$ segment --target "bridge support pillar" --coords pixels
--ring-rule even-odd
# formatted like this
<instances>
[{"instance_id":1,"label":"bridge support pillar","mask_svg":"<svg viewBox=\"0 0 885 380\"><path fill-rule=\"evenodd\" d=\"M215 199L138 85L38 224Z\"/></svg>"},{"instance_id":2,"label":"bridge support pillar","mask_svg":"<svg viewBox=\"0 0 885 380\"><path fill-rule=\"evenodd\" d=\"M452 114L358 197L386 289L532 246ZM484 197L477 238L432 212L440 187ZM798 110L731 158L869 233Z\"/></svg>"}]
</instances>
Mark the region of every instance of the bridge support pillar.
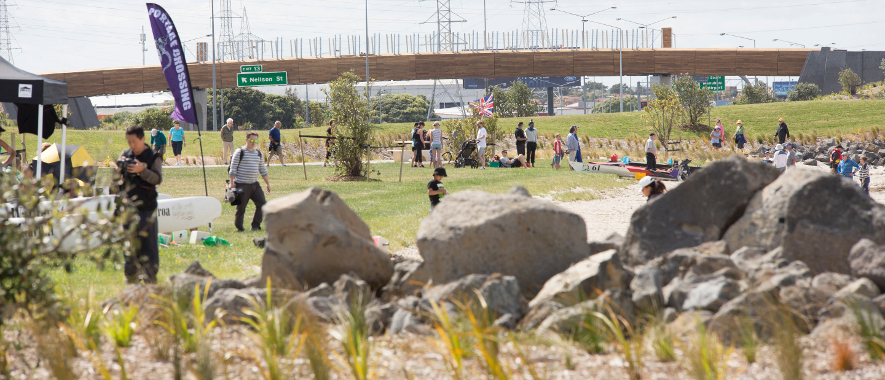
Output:
<instances>
[{"instance_id":1,"label":"bridge support pillar","mask_svg":"<svg viewBox=\"0 0 885 380\"><path fill-rule=\"evenodd\" d=\"M548 116L554 116L555 114L554 99L555 101L553 87L547 87L547 92Z\"/></svg>"}]
</instances>

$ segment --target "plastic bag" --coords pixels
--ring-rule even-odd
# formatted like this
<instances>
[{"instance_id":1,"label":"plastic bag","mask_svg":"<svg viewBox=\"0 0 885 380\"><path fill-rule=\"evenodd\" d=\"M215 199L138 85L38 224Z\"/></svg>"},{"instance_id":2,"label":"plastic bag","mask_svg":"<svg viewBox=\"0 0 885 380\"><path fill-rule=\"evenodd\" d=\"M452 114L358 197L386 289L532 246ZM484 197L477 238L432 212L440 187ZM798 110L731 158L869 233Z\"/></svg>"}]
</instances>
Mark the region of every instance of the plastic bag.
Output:
<instances>
[{"instance_id":1,"label":"plastic bag","mask_svg":"<svg viewBox=\"0 0 885 380\"><path fill-rule=\"evenodd\" d=\"M211 236L203 240L202 244L205 246L209 246L209 247L218 245L233 246L229 242L222 238L215 236Z\"/></svg>"}]
</instances>

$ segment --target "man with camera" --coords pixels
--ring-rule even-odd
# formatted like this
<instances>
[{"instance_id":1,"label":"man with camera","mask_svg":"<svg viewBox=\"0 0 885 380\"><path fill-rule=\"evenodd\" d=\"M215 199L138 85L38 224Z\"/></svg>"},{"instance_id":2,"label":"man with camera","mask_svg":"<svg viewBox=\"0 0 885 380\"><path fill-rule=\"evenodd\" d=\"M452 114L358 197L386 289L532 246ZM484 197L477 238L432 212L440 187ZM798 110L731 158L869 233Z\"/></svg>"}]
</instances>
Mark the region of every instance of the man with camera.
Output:
<instances>
[{"instance_id":1,"label":"man with camera","mask_svg":"<svg viewBox=\"0 0 885 380\"><path fill-rule=\"evenodd\" d=\"M257 148L258 140L258 134L253 131L248 131L246 145L236 149L232 155L229 171L229 188L236 190L236 199L230 203L237 206L235 217L235 226L238 232L244 231L243 222L246 207L250 199L256 207L251 226L251 231L261 231L260 226L263 219L262 207L266 202L265 195L257 181L257 176L261 175L267 187L266 193L270 194L270 188L268 172L260 152Z\"/></svg>"},{"instance_id":2,"label":"man with camera","mask_svg":"<svg viewBox=\"0 0 885 380\"><path fill-rule=\"evenodd\" d=\"M116 171L122 175L122 184L120 195L129 199L135 204L137 212L137 233L134 244L137 250L135 255L126 258L124 272L128 283L133 284L140 282L155 284L159 265L158 238L158 226L156 216L158 192L156 188L162 181L162 156L154 152L145 142L144 129L140 126L134 125L127 128L125 136L130 149L124 150L118 159Z\"/></svg>"}]
</instances>

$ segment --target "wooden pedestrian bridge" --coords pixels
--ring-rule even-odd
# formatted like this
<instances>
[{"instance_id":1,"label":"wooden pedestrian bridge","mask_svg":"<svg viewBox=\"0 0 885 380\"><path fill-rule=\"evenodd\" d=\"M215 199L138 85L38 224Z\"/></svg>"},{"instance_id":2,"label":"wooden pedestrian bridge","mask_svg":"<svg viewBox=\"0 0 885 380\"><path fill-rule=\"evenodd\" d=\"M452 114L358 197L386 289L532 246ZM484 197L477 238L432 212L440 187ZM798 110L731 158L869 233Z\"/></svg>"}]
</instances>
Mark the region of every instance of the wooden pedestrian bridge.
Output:
<instances>
[{"instance_id":1,"label":"wooden pedestrian bridge","mask_svg":"<svg viewBox=\"0 0 885 380\"><path fill-rule=\"evenodd\" d=\"M622 62L624 76L666 75L702 75L799 76L812 49L751 49L745 48L713 49L659 48L655 49L626 49L621 51L610 49L570 49L473 51L432 53L382 54L369 56L369 74L371 79L382 81L437 79L550 76L619 76ZM218 88L234 88L241 65L261 65L264 72L286 71L288 84L325 83L336 79L340 74L350 71L364 79L367 59L363 56L337 56L317 58L289 58L216 62L216 82ZM159 65L42 73L42 75L67 82L69 86L68 95L72 97L167 91L168 87ZM212 62L188 64L192 86L196 88L212 88Z\"/></svg>"}]
</instances>

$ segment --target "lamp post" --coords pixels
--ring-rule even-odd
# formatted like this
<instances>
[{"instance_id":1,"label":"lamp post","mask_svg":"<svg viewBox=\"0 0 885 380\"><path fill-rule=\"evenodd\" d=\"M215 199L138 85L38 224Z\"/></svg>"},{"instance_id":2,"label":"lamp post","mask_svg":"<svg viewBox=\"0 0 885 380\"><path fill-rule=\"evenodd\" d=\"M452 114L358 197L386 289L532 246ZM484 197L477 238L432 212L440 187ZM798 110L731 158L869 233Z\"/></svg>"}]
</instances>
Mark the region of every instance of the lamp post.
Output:
<instances>
[{"instance_id":1,"label":"lamp post","mask_svg":"<svg viewBox=\"0 0 885 380\"><path fill-rule=\"evenodd\" d=\"M215 51L216 47L215 38L215 26L214 1L216 0L211 0L211 14L212 23L211 21L212 49L212 76L213 98L213 131L217 131L217 97L216 74L216 60Z\"/></svg>"},{"instance_id":2,"label":"lamp post","mask_svg":"<svg viewBox=\"0 0 885 380\"><path fill-rule=\"evenodd\" d=\"M807 47L804 44L796 43L788 41L781 39L773 39L773 43L774 42L780 41L794 46L800 46L803 48Z\"/></svg>"},{"instance_id":3,"label":"lamp post","mask_svg":"<svg viewBox=\"0 0 885 380\"><path fill-rule=\"evenodd\" d=\"M590 20L585 19L589 16L593 15L612 9L617 9L616 5L611 7L605 8L601 10L584 15L580 15L570 12L555 8L556 7L549 9L552 11L557 11L571 15L579 17L582 19L582 37L585 30L584 25Z\"/></svg>"},{"instance_id":4,"label":"lamp post","mask_svg":"<svg viewBox=\"0 0 885 380\"><path fill-rule=\"evenodd\" d=\"M671 19L675 19L678 17L676 16L671 16L651 23L645 24L638 22L633 21L622 18L616 18L618 19L616 20L629 22L635 24L640 25L639 29L640 28L644 28L651 29L652 31L652 47L654 50L654 30L657 30L653 28L647 28L651 25Z\"/></svg>"},{"instance_id":5,"label":"lamp post","mask_svg":"<svg viewBox=\"0 0 885 380\"><path fill-rule=\"evenodd\" d=\"M754 50L756 47L756 41L755 39L739 36L727 33L720 33L720 36L729 36L744 39L753 41L754 45L753 44Z\"/></svg>"},{"instance_id":6,"label":"lamp post","mask_svg":"<svg viewBox=\"0 0 885 380\"><path fill-rule=\"evenodd\" d=\"M557 11L571 15L576 16L581 18L582 24L582 39L585 33L585 26L588 21L586 17L593 15L612 9L616 9L618 7L613 6L588 14L584 15L580 15L570 12L555 8L551 8L551 11ZM586 90L584 87L584 77L582 74L581 78L583 107L582 106L584 115L587 113L586 106Z\"/></svg>"},{"instance_id":7,"label":"lamp post","mask_svg":"<svg viewBox=\"0 0 885 380\"><path fill-rule=\"evenodd\" d=\"M623 61L622 57L623 39L623 30L622 28L599 22L595 21L587 20L590 22L609 27L619 30L619 67L620 87L619 85L620 108L620 112L623 112Z\"/></svg>"}]
</instances>

